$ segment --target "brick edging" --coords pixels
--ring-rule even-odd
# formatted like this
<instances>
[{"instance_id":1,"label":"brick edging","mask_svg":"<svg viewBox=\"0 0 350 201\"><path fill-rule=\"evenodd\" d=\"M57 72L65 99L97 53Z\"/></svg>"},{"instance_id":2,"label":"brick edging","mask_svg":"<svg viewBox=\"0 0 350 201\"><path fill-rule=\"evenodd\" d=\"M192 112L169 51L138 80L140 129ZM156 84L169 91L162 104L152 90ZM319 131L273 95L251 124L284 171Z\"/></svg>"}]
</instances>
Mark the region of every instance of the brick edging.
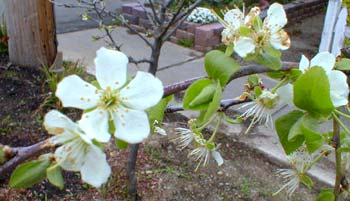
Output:
<instances>
[{"instance_id":1,"label":"brick edging","mask_svg":"<svg viewBox=\"0 0 350 201\"><path fill-rule=\"evenodd\" d=\"M223 27L219 22L203 25L195 23L185 21L179 28L171 38L171 41L178 44L183 40L193 43L193 49L200 51L205 52L215 48L221 44L221 34ZM287 15L289 25L300 21L308 17L316 15L323 11L327 4L329 0L299 0L284 5L285 10ZM151 12L150 8L145 8L138 3L129 3L122 6L122 13L125 19L127 19L131 25L139 31L144 32L152 28L151 24L147 18L147 12ZM262 17L266 16L266 10L261 13Z\"/></svg>"}]
</instances>

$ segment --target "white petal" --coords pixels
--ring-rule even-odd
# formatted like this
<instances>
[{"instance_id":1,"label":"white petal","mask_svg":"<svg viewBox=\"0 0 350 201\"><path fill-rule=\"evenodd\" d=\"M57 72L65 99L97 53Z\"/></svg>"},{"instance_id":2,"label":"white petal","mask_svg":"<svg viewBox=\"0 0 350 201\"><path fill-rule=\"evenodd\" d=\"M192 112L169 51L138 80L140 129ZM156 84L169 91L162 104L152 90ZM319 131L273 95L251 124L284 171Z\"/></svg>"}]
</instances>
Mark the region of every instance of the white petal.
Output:
<instances>
[{"instance_id":1,"label":"white petal","mask_svg":"<svg viewBox=\"0 0 350 201\"><path fill-rule=\"evenodd\" d=\"M303 55L302 54L301 59L299 65L299 70L302 70L300 71L305 72L310 66L310 61Z\"/></svg>"},{"instance_id":2,"label":"white petal","mask_svg":"<svg viewBox=\"0 0 350 201\"><path fill-rule=\"evenodd\" d=\"M95 146L90 146L87 153L86 154L85 158L85 162L81 169L81 172L82 180L87 183L97 188L101 186L104 183L106 183L111 173L111 169L108 163L107 162L105 153L102 150Z\"/></svg>"},{"instance_id":3,"label":"white petal","mask_svg":"<svg viewBox=\"0 0 350 201\"><path fill-rule=\"evenodd\" d=\"M97 80L101 87L101 88L106 89L109 85L113 89L117 89L124 85L126 81L127 77L127 71L128 57L124 53L114 50L110 50L103 47L96 52L97 56L94 61L96 68L96 76Z\"/></svg>"},{"instance_id":4,"label":"white petal","mask_svg":"<svg viewBox=\"0 0 350 201\"><path fill-rule=\"evenodd\" d=\"M293 104L293 85L288 83L288 84L285 85L277 89L276 92L278 95L280 99L279 102L280 106L282 104L289 104L291 107Z\"/></svg>"},{"instance_id":5,"label":"white petal","mask_svg":"<svg viewBox=\"0 0 350 201\"><path fill-rule=\"evenodd\" d=\"M322 52L320 53L319 53L311 60L310 67L317 66L322 67L326 72L326 74L330 73L333 68L335 64L335 61L336 59L334 55L328 52Z\"/></svg>"},{"instance_id":6,"label":"white petal","mask_svg":"<svg viewBox=\"0 0 350 201\"><path fill-rule=\"evenodd\" d=\"M253 23L253 21L255 17L260 15L260 8L258 7L253 7L245 17L244 20L244 24L247 26L251 26Z\"/></svg>"},{"instance_id":7,"label":"white petal","mask_svg":"<svg viewBox=\"0 0 350 201\"><path fill-rule=\"evenodd\" d=\"M345 105L348 103L349 88L347 82L347 77L343 72L336 70L332 70L328 76L330 83L330 93L332 102L335 108L336 107L337 107Z\"/></svg>"},{"instance_id":8,"label":"white petal","mask_svg":"<svg viewBox=\"0 0 350 201\"><path fill-rule=\"evenodd\" d=\"M224 20L235 30L237 30L241 25L243 23L244 17L243 13L238 9L233 9L229 11L224 15Z\"/></svg>"},{"instance_id":9,"label":"white petal","mask_svg":"<svg viewBox=\"0 0 350 201\"><path fill-rule=\"evenodd\" d=\"M125 105L129 107L134 109L143 110L155 105L160 101L163 95L163 86L160 80L149 73L139 71L133 80L125 87L121 90L120 94L120 98Z\"/></svg>"},{"instance_id":10,"label":"white petal","mask_svg":"<svg viewBox=\"0 0 350 201\"><path fill-rule=\"evenodd\" d=\"M264 21L264 26L268 28L269 29L271 34L278 32L281 29L287 24L287 19L286 14L282 5L277 3L273 3L269 8L267 12L267 16L265 20Z\"/></svg>"},{"instance_id":11,"label":"white petal","mask_svg":"<svg viewBox=\"0 0 350 201\"><path fill-rule=\"evenodd\" d=\"M56 110L52 110L46 114L44 118L44 125L46 130L51 134L57 135L65 133L71 133L71 132L76 130L78 126L71 120L68 117Z\"/></svg>"},{"instance_id":12,"label":"white petal","mask_svg":"<svg viewBox=\"0 0 350 201\"><path fill-rule=\"evenodd\" d=\"M87 145L79 138L74 139L76 140L71 141L56 149L55 154L55 159L60 166L64 169L70 171L79 171L83 164L84 163L85 151Z\"/></svg>"},{"instance_id":13,"label":"white petal","mask_svg":"<svg viewBox=\"0 0 350 201\"><path fill-rule=\"evenodd\" d=\"M241 37L235 42L234 47L235 52L240 56L240 57L245 58L247 55L255 52L255 44L253 39L246 37Z\"/></svg>"},{"instance_id":14,"label":"white petal","mask_svg":"<svg viewBox=\"0 0 350 201\"><path fill-rule=\"evenodd\" d=\"M146 113L145 112L136 110L128 109L120 107L117 111L119 112L114 114L114 122L116 130L115 134L114 134L116 138L120 139L132 144L141 142L148 137L148 136L150 132L150 127L148 117Z\"/></svg>"},{"instance_id":15,"label":"white petal","mask_svg":"<svg viewBox=\"0 0 350 201\"><path fill-rule=\"evenodd\" d=\"M271 45L276 49L281 50L285 50L289 48L291 43L288 34L283 30L280 31L275 33L271 35L270 42Z\"/></svg>"},{"instance_id":16,"label":"white petal","mask_svg":"<svg viewBox=\"0 0 350 201\"><path fill-rule=\"evenodd\" d=\"M108 142L110 139L110 135L108 131L109 125L108 120L109 122L109 116L107 111L99 108L96 109L90 112L86 113L83 114L81 119L78 123L80 127L86 134L88 136L91 138L95 138L97 141L102 142Z\"/></svg>"},{"instance_id":17,"label":"white petal","mask_svg":"<svg viewBox=\"0 0 350 201\"><path fill-rule=\"evenodd\" d=\"M56 92L56 96L61 100L64 107L72 107L80 109L88 109L96 106L99 100L99 96L96 92L97 88L92 85L84 81L79 77L75 75L72 75L65 78L58 84Z\"/></svg>"},{"instance_id":18,"label":"white petal","mask_svg":"<svg viewBox=\"0 0 350 201\"><path fill-rule=\"evenodd\" d=\"M224 162L224 161L221 155L218 151L211 151L211 153L216 162L217 162L218 166L221 166Z\"/></svg>"}]
</instances>

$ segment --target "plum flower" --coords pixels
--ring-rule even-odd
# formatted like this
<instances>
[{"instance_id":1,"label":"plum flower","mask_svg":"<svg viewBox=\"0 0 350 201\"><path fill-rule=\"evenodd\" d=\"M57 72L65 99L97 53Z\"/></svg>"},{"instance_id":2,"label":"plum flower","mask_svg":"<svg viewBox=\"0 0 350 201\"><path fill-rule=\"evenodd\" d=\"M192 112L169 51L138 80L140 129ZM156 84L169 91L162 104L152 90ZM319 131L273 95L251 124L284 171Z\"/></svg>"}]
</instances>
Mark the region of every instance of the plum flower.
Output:
<instances>
[{"instance_id":1,"label":"plum flower","mask_svg":"<svg viewBox=\"0 0 350 201\"><path fill-rule=\"evenodd\" d=\"M239 28L242 26L252 27L253 19L260 14L260 8L254 6L246 16L245 15L240 9L234 9L230 10L224 15L224 19L219 18L221 24L225 27L222 33L222 42L226 45L235 44L237 39L239 36ZM250 51L251 46L249 46L247 51ZM253 39L247 38L245 39L247 40L251 40Z\"/></svg>"},{"instance_id":2,"label":"plum flower","mask_svg":"<svg viewBox=\"0 0 350 201\"><path fill-rule=\"evenodd\" d=\"M300 69L303 73L304 72L308 69L315 66L321 67L326 73L327 74L330 86L330 94L332 102L335 108L336 107L337 107L345 105L348 103L349 87L347 83L347 76L342 72L337 70L333 70L333 68L335 64L336 59L334 55L328 52L320 52L322 53L318 53L310 62L303 54L302 56L299 65L299 71Z\"/></svg>"},{"instance_id":3,"label":"plum flower","mask_svg":"<svg viewBox=\"0 0 350 201\"><path fill-rule=\"evenodd\" d=\"M282 187L276 192L272 195L276 195L282 191L286 189L288 196L291 196L299 186L300 184L303 180L303 178L308 170L310 169L313 159L311 155L307 153L306 147L302 147L297 150L291 154L287 156L287 158L292 168L290 169L278 169L276 173L284 179L284 183Z\"/></svg>"},{"instance_id":4,"label":"plum flower","mask_svg":"<svg viewBox=\"0 0 350 201\"><path fill-rule=\"evenodd\" d=\"M272 115L274 110L284 104L288 104L292 105L293 95L293 87L290 83L277 89L275 93L271 92L267 90L263 90L261 95L251 102L244 105L240 108L244 108L250 106L250 108L244 112L241 116L245 118L252 118L250 125L246 132L247 134L251 127L257 123L262 123L266 126L273 128L273 124Z\"/></svg>"},{"instance_id":5,"label":"plum flower","mask_svg":"<svg viewBox=\"0 0 350 201\"><path fill-rule=\"evenodd\" d=\"M96 78L99 86L97 87L84 81L76 75L72 75L65 78L58 84L56 95L62 102L64 107L73 107L86 110L78 124L90 138L94 138L101 142L108 142L110 138L109 129L109 120L113 121L115 129L114 136L129 143L140 143L150 134L150 127L147 115L144 110L153 106L159 102L163 95L163 87L161 81L157 78L150 74L145 72L138 72L132 81L128 82L126 70L127 72L128 57L122 52L100 48L97 52L97 57L95 58L96 74Z\"/></svg>"},{"instance_id":6,"label":"plum flower","mask_svg":"<svg viewBox=\"0 0 350 201\"><path fill-rule=\"evenodd\" d=\"M281 50L287 50L290 46L290 39L287 33L282 29L287 23L287 19L286 14L282 5L277 3L273 3L269 8L267 12L267 16L264 21L262 28L257 30L249 37L239 37L236 42L234 48L235 51L240 57L245 58L249 54L255 53L255 48L262 48L267 45L271 45L274 49Z\"/></svg>"},{"instance_id":7,"label":"plum flower","mask_svg":"<svg viewBox=\"0 0 350 201\"><path fill-rule=\"evenodd\" d=\"M53 110L46 114L44 121L44 125L47 131L55 136L49 139L49 142L55 145L62 145L54 152L55 159L59 166L68 171L80 171L83 181L95 187L99 187L108 180L108 178L111 173L111 169L107 162L105 153L97 146L93 143L91 138L85 134L83 130L79 126L79 125L73 122L68 117L55 110Z\"/></svg>"}]
</instances>

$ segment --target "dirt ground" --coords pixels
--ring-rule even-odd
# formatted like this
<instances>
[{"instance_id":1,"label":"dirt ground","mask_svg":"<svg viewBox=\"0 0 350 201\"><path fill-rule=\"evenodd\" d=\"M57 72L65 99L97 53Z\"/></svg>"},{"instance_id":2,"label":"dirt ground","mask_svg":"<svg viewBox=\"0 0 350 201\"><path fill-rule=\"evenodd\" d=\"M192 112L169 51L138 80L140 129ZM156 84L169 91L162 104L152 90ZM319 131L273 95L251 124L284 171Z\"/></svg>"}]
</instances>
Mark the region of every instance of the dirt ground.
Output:
<instances>
[{"instance_id":1,"label":"dirt ground","mask_svg":"<svg viewBox=\"0 0 350 201\"><path fill-rule=\"evenodd\" d=\"M153 135L141 146L137 165L138 171L138 191L141 199L149 201L158 200L200 200L217 201L221 200L254 201L308 201L314 200L318 189L309 190L302 186L291 199L282 193L274 197L270 196L282 185L282 180L275 175L275 171L280 167L256 152L237 142L237 140L223 135L218 135L218 141L221 145L220 151L225 161L223 165L219 167L213 161L207 166L194 174L196 164L187 158L189 149L179 151L171 141L175 136L173 129L184 125L187 120L179 114L171 114L166 117L168 136L164 137ZM42 126L42 117L48 109L47 106L40 110L42 104L49 91L45 81L45 77L42 72L8 65L5 58L0 58L0 143L15 146L25 146L33 144L48 137ZM94 189L85 184L81 183L79 173L65 173L65 190L60 190L45 181L28 189L8 189L8 179L0 180L0 201L37 200L128 200L127 193L125 167L127 156L127 150L115 150L111 144L108 146L109 162L113 170L113 174L110 178L109 182L100 189ZM319 15L287 28L292 40L292 49L282 59L290 61L299 61L301 53L311 57L317 52L322 27L323 15ZM76 111L68 111L72 117L77 116Z\"/></svg>"}]
</instances>

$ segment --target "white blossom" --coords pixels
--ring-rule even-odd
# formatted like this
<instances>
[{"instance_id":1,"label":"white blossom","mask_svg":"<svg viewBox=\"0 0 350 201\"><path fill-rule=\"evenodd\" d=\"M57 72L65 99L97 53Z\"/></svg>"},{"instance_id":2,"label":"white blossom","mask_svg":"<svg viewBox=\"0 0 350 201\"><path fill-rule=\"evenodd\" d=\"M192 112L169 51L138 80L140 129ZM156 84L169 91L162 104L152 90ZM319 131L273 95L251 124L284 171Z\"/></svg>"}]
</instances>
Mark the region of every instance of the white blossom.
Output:
<instances>
[{"instance_id":1,"label":"white blossom","mask_svg":"<svg viewBox=\"0 0 350 201\"><path fill-rule=\"evenodd\" d=\"M68 171L80 171L83 181L95 187L99 187L108 180L111 173L111 168L107 162L105 153L97 146L93 142L89 136L85 134L83 129L79 127L79 125L73 122L68 117L55 110L53 110L46 114L44 121L44 125L47 131L55 136L49 139L50 142L56 145L62 145L57 148L54 154L55 159L59 166Z\"/></svg>"},{"instance_id":2,"label":"white blossom","mask_svg":"<svg viewBox=\"0 0 350 201\"><path fill-rule=\"evenodd\" d=\"M150 127L147 114L144 110L153 106L159 102L163 95L163 87L161 81L149 73L143 72L138 72L134 78L129 83L127 79L127 71L128 57L122 52L101 48L97 52L97 57L95 58L96 74L97 81L99 86L97 87L84 81L76 75L72 75L65 78L59 83L57 87L56 96L61 100L64 107L73 107L85 110L81 120L78 122L80 126L90 138L94 138L101 142L106 142L110 140L109 127L109 120L113 121L115 129L114 136L129 143L138 143L147 138L150 132Z\"/></svg>"}]
</instances>

